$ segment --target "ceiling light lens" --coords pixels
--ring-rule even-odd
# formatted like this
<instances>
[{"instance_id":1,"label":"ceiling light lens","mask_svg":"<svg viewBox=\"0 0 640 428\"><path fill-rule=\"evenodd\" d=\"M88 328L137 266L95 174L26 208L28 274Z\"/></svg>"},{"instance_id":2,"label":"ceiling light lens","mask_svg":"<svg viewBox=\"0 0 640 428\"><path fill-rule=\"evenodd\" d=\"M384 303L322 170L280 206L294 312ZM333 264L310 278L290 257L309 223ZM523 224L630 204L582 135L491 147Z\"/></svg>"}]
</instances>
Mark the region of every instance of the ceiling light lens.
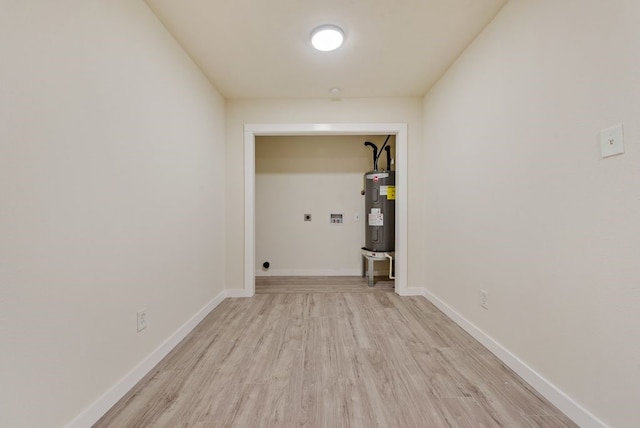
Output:
<instances>
[{"instance_id":1,"label":"ceiling light lens","mask_svg":"<svg viewBox=\"0 0 640 428\"><path fill-rule=\"evenodd\" d=\"M342 45L344 38L344 33L340 27L328 25L316 28L311 35L311 40L312 44L317 50L324 51L331 51L336 49Z\"/></svg>"}]
</instances>

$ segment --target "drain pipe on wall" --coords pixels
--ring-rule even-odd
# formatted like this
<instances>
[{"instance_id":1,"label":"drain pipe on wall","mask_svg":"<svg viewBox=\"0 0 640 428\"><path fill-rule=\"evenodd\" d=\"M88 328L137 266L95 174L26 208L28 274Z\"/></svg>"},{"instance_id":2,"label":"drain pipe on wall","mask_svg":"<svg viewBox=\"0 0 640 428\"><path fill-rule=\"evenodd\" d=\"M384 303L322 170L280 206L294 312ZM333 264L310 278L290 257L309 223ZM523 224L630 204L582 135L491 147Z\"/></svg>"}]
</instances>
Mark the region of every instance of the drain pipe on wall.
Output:
<instances>
[{"instance_id":1,"label":"drain pipe on wall","mask_svg":"<svg viewBox=\"0 0 640 428\"><path fill-rule=\"evenodd\" d=\"M390 260L389 269L389 278L391 279L395 279L395 277L393 274L393 258L389 253L385 253L385 257L386 257Z\"/></svg>"}]
</instances>

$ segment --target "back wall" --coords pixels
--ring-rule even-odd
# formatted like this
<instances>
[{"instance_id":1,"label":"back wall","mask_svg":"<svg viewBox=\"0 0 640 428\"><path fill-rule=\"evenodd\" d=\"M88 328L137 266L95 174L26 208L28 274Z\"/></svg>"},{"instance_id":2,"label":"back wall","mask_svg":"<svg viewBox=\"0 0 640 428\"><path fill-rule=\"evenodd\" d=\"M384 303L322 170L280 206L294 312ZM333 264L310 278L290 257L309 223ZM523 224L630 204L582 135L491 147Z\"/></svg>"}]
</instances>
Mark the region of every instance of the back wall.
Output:
<instances>
[{"instance_id":1,"label":"back wall","mask_svg":"<svg viewBox=\"0 0 640 428\"><path fill-rule=\"evenodd\" d=\"M363 174L373 169L371 148L363 146L365 141L371 141L381 149L386 137L379 136L322 136L256 137L256 275L312 276L327 275L360 275L362 263L361 248L364 244L365 224L363 186ZM331 213L343 214L343 224L330 223ZM394 156L395 135L388 140ZM380 157L380 165L386 166L386 154ZM262 268L263 261L269 261L271 265L269 269ZM304 221L304 214L312 214L311 221Z\"/></svg>"},{"instance_id":2,"label":"back wall","mask_svg":"<svg viewBox=\"0 0 640 428\"><path fill-rule=\"evenodd\" d=\"M408 123L408 228L413 231L408 235L408 287L424 284L422 277L423 245L421 222L423 205L422 196L423 182L422 177L423 163L421 142L422 136L422 99L410 97L395 98L347 98L340 100L316 99L260 99L226 100L226 129L227 137L226 156L227 166L226 183L228 191L226 195L227 217L227 286L231 289L242 289L244 285L244 251L243 228L244 194L241 190L244 186L244 125L266 123L288 124L307 123Z\"/></svg>"}]
</instances>

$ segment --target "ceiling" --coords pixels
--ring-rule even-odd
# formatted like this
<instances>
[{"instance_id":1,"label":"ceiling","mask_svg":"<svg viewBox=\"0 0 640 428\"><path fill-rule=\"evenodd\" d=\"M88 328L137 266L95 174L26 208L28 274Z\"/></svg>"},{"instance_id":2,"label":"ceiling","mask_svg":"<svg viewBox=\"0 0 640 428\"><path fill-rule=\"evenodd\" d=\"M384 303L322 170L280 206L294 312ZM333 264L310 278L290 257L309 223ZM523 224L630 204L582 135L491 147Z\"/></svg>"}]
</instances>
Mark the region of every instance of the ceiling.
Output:
<instances>
[{"instance_id":1,"label":"ceiling","mask_svg":"<svg viewBox=\"0 0 640 428\"><path fill-rule=\"evenodd\" d=\"M465 48L502 8L508 0L146 0L150 7L225 98L331 98L330 89L338 87L342 97L423 96ZM317 52L310 45L310 32L322 23L339 25L346 34L344 46L333 52Z\"/></svg>"}]
</instances>

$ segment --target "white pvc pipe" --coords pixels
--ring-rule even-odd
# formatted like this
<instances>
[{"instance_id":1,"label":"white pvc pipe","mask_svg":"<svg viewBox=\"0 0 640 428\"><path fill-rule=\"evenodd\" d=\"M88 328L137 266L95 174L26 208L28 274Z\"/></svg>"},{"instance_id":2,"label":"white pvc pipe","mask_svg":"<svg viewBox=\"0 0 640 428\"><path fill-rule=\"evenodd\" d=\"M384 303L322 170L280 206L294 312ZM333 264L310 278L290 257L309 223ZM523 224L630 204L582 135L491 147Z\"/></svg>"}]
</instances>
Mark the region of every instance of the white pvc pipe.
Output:
<instances>
[{"instance_id":1,"label":"white pvc pipe","mask_svg":"<svg viewBox=\"0 0 640 428\"><path fill-rule=\"evenodd\" d=\"M385 253L385 256L390 260L389 277L391 279L395 279L395 277L393 274L393 257L387 253Z\"/></svg>"}]
</instances>

